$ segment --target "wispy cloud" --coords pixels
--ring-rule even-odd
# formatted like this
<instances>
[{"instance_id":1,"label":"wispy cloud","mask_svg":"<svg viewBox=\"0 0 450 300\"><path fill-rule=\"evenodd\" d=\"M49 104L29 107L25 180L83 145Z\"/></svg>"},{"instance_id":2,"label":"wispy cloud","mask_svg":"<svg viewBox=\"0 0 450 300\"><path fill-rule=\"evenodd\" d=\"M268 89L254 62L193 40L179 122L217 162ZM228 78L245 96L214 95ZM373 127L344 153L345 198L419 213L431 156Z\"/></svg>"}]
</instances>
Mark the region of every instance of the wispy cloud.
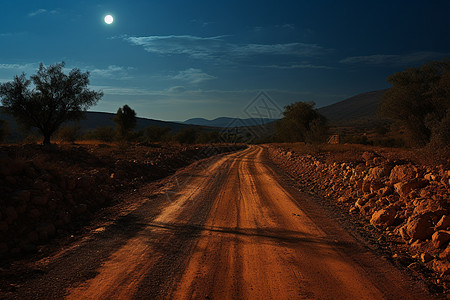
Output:
<instances>
[{"instance_id":1,"label":"wispy cloud","mask_svg":"<svg viewBox=\"0 0 450 300\"><path fill-rule=\"evenodd\" d=\"M100 68L93 66L76 67L85 70L89 72L93 78L101 78L121 80L131 79L129 72L135 68L111 65L105 68ZM14 73L18 74L22 72L29 73L35 73L39 67L39 63L10 64L0 64L0 71L3 71L7 73ZM70 72L75 66L66 65L64 69L66 73Z\"/></svg>"},{"instance_id":2,"label":"wispy cloud","mask_svg":"<svg viewBox=\"0 0 450 300\"><path fill-rule=\"evenodd\" d=\"M36 9L38 10L29 13L28 15L29 17L33 17L41 14L55 14L59 12L56 10L50 10L44 9L40 8L42 9Z\"/></svg>"},{"instance_id":3,"label":"wispy cloud","mask_svg":"<svg viewBox=\"0 0 450 300\"><path fill-rule=\"evenodd\" d=\"M186 91L187 90L186 87L182 86L172 86L174 87L170 87L168 90L169 93L181 93Z\"/></svg>"},{"instance_id":4,"label":"wispy cloud","mask_svg":"<svg viewBox=\"0 0 450 300\"><path fill-rule=\"evenodd\" d=\"M168 36L158 36L136 37L125 37L125 39L133 45L142 46L147 52L165 55L178 55L182 54L198 58L213 58L218 55L224 55L226 51L222 37L223 36L209 37L206 38L188 35L174 36L176 35L170 35Z\"/></svg>"},{"instance_id":5,"label":"wispy cloud","mask_svg":"<svg viewBox=\"0 0 450 300\"><path fill-rule=\"evenodd\" d=\"M133 78L129 75L128 71L132 70L133 68L119 66L113 65L111 65L106 68L87 68L92 76L97 77L104 78L122 80L129 79Z\"/></svg>"},{"instance_id":6,"label":"wispy cloud","mask_svg":"<svg viewBox=\"0 0 450 300\"><path fill-rule=\"evenodd\" d=\"M306 64L293 64L291 65L267 65L265 66L263 65L259 67L268 68L281 69L285 70L290 69L335 69L332 67L320 65Z\"/></svg>"},{"instance_id":7,"label":"wispy cloud","mask_svg":"<svg viewBox=\"0 0 450 300\"><path fill-rule=\"evenodd\" d=\"M321 54L328 51L320 46L315 44L295 43L273 44L241 44L231 43L226 41L227 36L201 37L189 35L170 35L168 36L125 37L121 37L133 45L141 46L148 52L163 55L184 55L199 59L234 59L245 58L257 55L267 55L309 57Z\"/></svg>"},{"instance_id":8,"label":"wispy cloud","mask_svg":"<svg viewBox=\"0 0 450 300\"><path fill-rule=\"evenodd\" d=\"M193 68L189 68L189 69L181 71L176 75L171 78L175 79L180 80L187 82L191 84L198 84L202 82L214 79L216 79L217 78L213 76L206 73L202 72L202 70Z\"/></svg>"},{"instance_id":9,"label":"wispy cloud","mask_svg":"<svg viewBox=\"0 0 450 300\"><path fill-rule=\"evenodd\" d=\"M408 65L415 64L435 59L439 59L444 57L449 56L449 53L444 53L425 51L415 52L404 55L392 55L380 54L364 56L358 56L348 57L344 59L340 60L340 63L351 64L382 65Z\"/></svg>"},{"instance_id":10,"label":"wispy cloud","mask_svg":"<svg viewBox=\"0 0 450 300\"><path fill-rule=\"evenodd\" d=\"M9 70L9 71L13 70L21 72L32 71L36 70L38 68L39 64L37 63L27 63L23 64L0 64L0 70Z\"/></svg>"},{"instance_id":11,"label":"wispy cloud","mask_svg":"<svg viewBox=\"0 0 450 300\"><path fill-rule=\"evenodd\" d=\"M281 25L277 25L274 27L285 29L293 30L295 29L295 25L293 24L287 23L285 23Z\"/></svg>"}]
</instances>

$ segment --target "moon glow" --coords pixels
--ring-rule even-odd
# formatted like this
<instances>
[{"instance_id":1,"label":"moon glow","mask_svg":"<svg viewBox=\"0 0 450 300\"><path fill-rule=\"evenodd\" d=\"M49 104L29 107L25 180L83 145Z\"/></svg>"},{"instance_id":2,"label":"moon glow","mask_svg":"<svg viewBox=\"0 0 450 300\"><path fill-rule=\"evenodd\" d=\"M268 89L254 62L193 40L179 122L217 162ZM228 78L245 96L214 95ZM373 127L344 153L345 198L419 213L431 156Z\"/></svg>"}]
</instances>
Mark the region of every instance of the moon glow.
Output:
<instances>
[{"instance_id":1,"label":"moon glow","mask_svg":"<svg viewBox=\"0 0 450 300\"><path fill-rule=\"evenodd\" d=\"M104 19L105 23L108 24L112 24L114 20L112 16L110 15L106 15Z\"/></svg>"}]
</instances>

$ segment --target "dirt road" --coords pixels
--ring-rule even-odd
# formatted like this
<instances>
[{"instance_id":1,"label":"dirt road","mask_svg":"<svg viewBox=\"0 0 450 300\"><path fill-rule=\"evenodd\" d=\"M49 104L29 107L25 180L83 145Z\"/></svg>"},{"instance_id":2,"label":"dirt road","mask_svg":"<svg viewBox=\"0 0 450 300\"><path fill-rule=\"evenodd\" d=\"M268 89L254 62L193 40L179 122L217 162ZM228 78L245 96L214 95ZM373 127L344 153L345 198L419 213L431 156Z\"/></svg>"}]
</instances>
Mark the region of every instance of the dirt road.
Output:
<instances>
[{"instance_id":1,"label":"dirt road","mask_svg":"<svg viewBox=\"0 0 450 300\"><path fill-rule=\"evenodd\" d=\"M280 175L265 159L263 148L255 146L243 151L206 160L183 170L165 182L158 196L150 196L150 191L143 191L140 206L130 209L129 213L98 228L69 247L33 265L33 270L19 276L22 281L16 284L16 288L2 296L10 298L126 299L375 299L427 299L431 297L421 287L363 245L331 218L323 208L310 196L292 188L292 182Z\"/></svg>"}]
</instances>

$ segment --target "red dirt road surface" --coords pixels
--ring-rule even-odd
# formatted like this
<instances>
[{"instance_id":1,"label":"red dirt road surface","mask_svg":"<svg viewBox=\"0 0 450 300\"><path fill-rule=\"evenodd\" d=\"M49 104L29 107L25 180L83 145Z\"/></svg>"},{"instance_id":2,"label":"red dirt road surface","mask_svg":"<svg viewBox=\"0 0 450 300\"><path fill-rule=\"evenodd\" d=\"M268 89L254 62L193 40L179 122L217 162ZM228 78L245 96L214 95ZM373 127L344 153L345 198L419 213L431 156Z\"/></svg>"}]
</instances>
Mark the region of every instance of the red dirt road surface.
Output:
<instances>
[{"instance_id":1,"label":"red dirt road surface","mask_svg":"<svg viewBox=\"0 0 450 300\"><path fill-rule=\"evenodd\" d=\"M52 299L57 298L80 299L431 299L422 285L413 281L371 250L341 226L309 195L296 190L290 181L266 160L263 147L254 146L242 151L211 158L188 167L166 180L156 196L144 190L139 205L120 217L98 228L72 245L33 265L34 271L22 276L22 282L3 297L13 299Z\"/></svg>"}]
</instances>

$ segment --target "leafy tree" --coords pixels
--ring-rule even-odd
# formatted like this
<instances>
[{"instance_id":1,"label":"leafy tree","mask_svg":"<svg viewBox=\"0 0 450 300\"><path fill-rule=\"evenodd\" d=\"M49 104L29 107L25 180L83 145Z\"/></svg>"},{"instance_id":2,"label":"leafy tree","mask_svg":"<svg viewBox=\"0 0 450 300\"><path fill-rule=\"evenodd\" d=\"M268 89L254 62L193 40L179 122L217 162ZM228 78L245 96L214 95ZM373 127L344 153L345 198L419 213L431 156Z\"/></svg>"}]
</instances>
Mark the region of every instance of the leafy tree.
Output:
<instances>
[{"instance_id":1,"label":"leafy tree","mask_svg":"<svg viewBox=\"0 0 450 300\"><path fill-rule=\"evenodd\" d=\"M136 112L127 105L124 105L123 108L119 108L114 119L113 119L116 124L116 128L119 136L123 139L127 139L129 136L130 131L132 131L136 126Z\"/></svg>"},{"instance_id":2,"label":"leafy tree","mask_svg":"<svg viewBox=\"0 0 450 300\"><path fill-rule=\"evenodd\" d=\"M67 121L81 119L88 108L96 104L103 95L103 93L94 91L88 89L89 81L89 72L84 73L77 69L72 69L67 76L63 71L65 63L63 62L45 67L41 62L37 74L33 75L28 80L24 73L19 76L15 76L13 81L1 84L0 87L0 95L2 103L7 112L13 115L17 121L28 127L36 127L44 137L43 144L49 144L52 136L62 124Z\"/></svg>"},{"instance_id":3,"label":"leafy tree","mask_svg":"<svg viewBox=\"0 0 450 300\"><path fill-rule=\"evenodd\" d=\"M396 120L402 124L409 136L410 144L415 145L422 146L429 142L433 134L441 130L442 122L450 112L450 60L447 59L441 62L430 62L420 67L408 68L401 72L395 73L386 79L393 86L384 93L380 108L382 116Z\"/></svg>"},{"instance_id":4,"label":"leafy tree","mask_svg":"<svg viewBox=\"0 0 450 300\"><path fill-rule=\"evenodd\" d=\"M276 123L276 129L278 138L283 141L290 141L294 142L299 141L309 143L313 143L322 142L326 140L328 133L328 128L326 118L323 116L314 108L315 104L314 102L296 102L285 107L285 111L283 113L284 117Z\"/></svg>"},{"instance_id":5,"label":"leafy tree","mask_svg":"<svg viewBox=\"0 0 450 300\"><path fill-rule=\"evenodd\" d=\"M7 135L8 137L9 131L9 126L8 122L4 120L0 120L0 143L6 140Z\"/></svg>"}]
</instances>

